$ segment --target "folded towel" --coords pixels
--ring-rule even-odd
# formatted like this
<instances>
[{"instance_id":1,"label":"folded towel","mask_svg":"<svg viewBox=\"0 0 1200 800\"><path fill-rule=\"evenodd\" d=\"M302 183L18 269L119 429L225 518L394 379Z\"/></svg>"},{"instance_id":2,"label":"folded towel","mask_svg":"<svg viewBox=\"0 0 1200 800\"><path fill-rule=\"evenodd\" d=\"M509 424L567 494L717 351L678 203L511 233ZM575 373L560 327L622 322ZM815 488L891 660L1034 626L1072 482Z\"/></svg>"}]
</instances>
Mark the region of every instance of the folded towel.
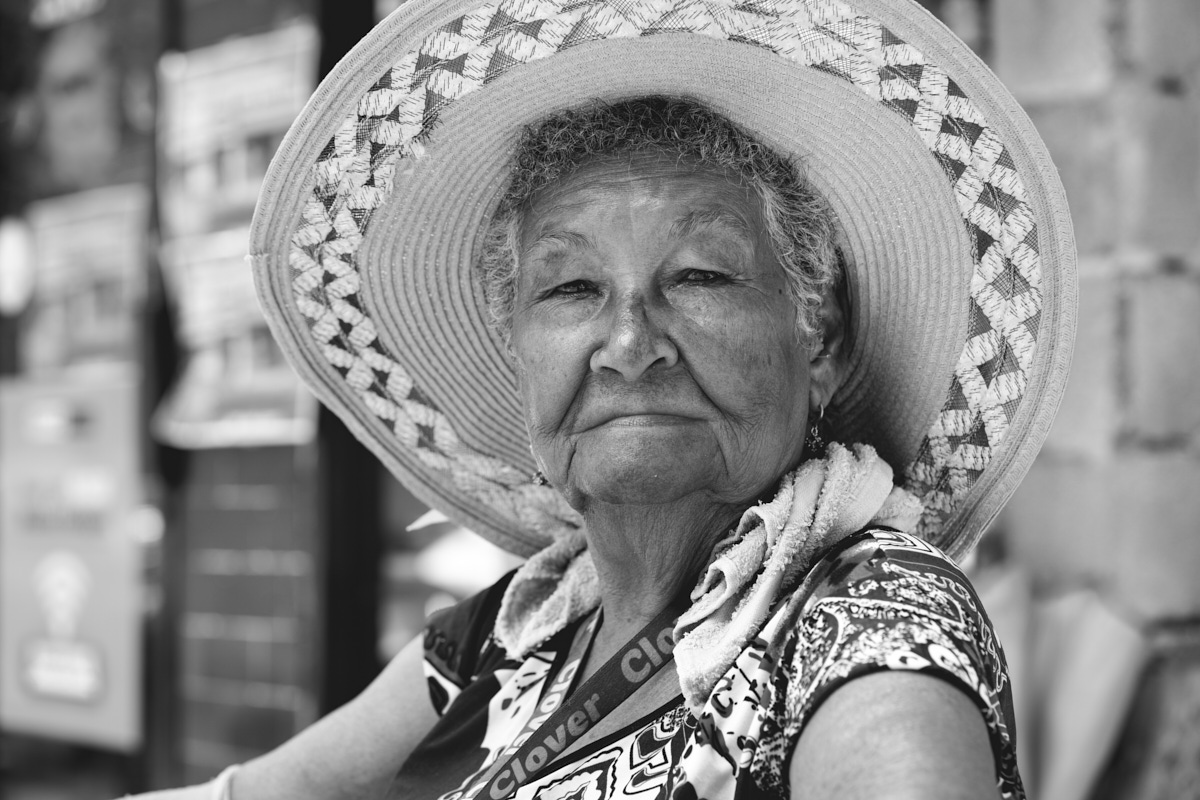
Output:
<instances>
[{"instance_id":1,"label":"folded towel","mask_svg":"<svg viewBox=\"0 0 1200 800\"><path fill-rule=\"evenodd\" d=\"M858 444L849 449L836 443L829 445L825 458L809 460L784 478L773 500L748 509L732 532L715 546L709 565L692 594L692 603L675 627L675 661L686 702L698 714L715 685L761 628L779 596L794 587L821 551L871 523L905 531L913 529L923 509L916 497L892 485L892 469L870 446ZM561 539L533 556L518 570L503 597L496 625L496 639L513 657L522 657L554 634L595 608L600 602L598 579L581 530Z\"/></svg>"},{"instance_id":2,"label":"folded towel","mask_svg":"<svg viewBox=\"0 0 1200 800\"><path fill-rule=\"evenodd\" d=\"M761 629L777 599L801 580L819 553L871 523L906 531L914 527L921 514L921 504L913 495L892 485L892 468L867 445L854 445L852 450L833 443L822 460L810 460L786 477L774 499L747 510L732 533L715 546L713 559L691 596L692 604L675 626L675 659L683 693L690 709L698 714L719 679Z\"/></svg>"},{"instance_id":3,"label":"folded towel","mask_svg":"<svg viewBox=\"0 0 1200 800\"><path fill-rule=\"evenodd\" d=\"M511 656L521 657L571 623L597 607L600 601L598 578L581 529L574 529L531 557L517 570L502 599L495 627L496 638Z\"/></svg>"}]
</instances>

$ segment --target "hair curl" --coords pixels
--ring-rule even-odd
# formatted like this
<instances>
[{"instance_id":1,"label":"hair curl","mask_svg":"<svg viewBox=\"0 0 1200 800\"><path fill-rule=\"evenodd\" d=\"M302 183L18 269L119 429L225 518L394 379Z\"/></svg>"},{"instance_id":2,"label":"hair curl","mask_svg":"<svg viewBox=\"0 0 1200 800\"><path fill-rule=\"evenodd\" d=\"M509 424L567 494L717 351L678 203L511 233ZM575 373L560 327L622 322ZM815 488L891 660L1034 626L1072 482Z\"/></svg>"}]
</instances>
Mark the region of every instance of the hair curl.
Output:
<instances>
[{"instance_id":1,"label":"hair curl","mask_svg":"<svg viewBox=\"0 0 1200 800\"><path fill-rule=\"evenodd\" d=\"M518 145L506 190L488 227L478 265L492 323L507 344L510 338L519 260L519 237L523 216L538 193L596 159L654 151L736 176L759 197L767 234L775 256L782 267L797 311L798 334L805 338L817 335L817 315L823 298L841 279L841 266L835 245L836 225L834 213L822 195L805 179L796 163L771 149L721 115L693 100L662 97L647 97L609 104L598 103L563 111L527 128Z\"/></svg>"}]
</instances>

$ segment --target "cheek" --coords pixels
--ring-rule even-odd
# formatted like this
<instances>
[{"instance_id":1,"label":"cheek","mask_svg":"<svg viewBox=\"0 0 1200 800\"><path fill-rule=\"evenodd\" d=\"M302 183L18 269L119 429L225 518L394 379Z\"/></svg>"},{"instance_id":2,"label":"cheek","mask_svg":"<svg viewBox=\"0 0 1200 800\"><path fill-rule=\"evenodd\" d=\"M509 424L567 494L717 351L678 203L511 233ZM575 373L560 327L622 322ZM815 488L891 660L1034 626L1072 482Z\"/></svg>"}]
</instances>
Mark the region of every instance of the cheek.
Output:
<instances>
[{"instance_id":1,"label":"cheek","mask_svg":"<svg viewBox=\"0 0 1200 800\"><path fill-rule=\"evenodd\" d=\"M518 390L531 434L536 438L550 434L557 429L568 412L579 381L578 357L574 355L575 349L564 345L562 338L534 335L514 339Z\"/></svg>"},{"instance_id":2,"label":"cheek","mask_svg":"<svg viewBox=\"0 0 1200 800\"><path fill-rule=\"evenodd\" d=\"M800 368L792 353L772 347L770 342L755 342L764 346L760 349L739 348L733 360L737 370L732 389L739 392L747 408L761 408L767 416L789 417L799 410L806 398L808 386L807 371Z\"/></svg>"},{"instance_id":3,"label":"cheek","mask_svg":"<svg viewBox=\"0 0 1200 800\"><path fill-rule=\"evenodd\" d=\"M712 307L701 310L691 318L697 322L691 326L692 352L699 354L693 363L720 385L713 388L736 404L739 397L745 402L757 403L765 400L776 406L790 406L784 399L787 395L806 391L808 372L796 338L794 316L785 309L774 308L766 303L733 309Z\"/></svg>"}]
</instances>

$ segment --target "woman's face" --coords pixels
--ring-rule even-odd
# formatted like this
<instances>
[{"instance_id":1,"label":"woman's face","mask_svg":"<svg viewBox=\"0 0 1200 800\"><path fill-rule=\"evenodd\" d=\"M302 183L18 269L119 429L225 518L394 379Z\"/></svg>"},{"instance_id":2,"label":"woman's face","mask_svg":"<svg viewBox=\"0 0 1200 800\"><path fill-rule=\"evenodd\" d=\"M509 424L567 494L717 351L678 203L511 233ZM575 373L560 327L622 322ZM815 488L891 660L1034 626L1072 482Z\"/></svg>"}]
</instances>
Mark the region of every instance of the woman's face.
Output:
<instances>
[{"instance_id":1,"label":"woman's face","mask_svg":"<svg viewBox=\"0 0 1200 800\"><path fill-rule=\"evenodd\" d=\"M800 460L809 400L809 361L816 352L798 341L796 313L782 270L771 252L757 198L734 178L649 154L595 161L537 195L523 220L512 336L522 398L534 451L548 478L578 510L594 500L618 503L664 503L699 494L720 503L745 504L760 496Z\"/></svg>"}]
</instances>

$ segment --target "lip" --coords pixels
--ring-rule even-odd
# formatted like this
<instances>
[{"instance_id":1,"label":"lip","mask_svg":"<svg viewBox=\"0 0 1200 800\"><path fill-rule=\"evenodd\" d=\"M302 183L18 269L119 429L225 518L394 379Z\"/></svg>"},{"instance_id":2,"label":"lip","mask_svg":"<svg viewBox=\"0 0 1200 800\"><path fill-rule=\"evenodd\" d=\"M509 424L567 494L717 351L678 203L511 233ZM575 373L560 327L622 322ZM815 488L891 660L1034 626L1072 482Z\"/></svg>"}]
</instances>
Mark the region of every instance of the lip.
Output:
<instances>
[{"instance_id":1,"label":"lip","mask_svg":"<svg viewBox=\"0 0 1200 800\"><path fill-rule=\"evenodd\" d=\"M698 421L694 418L675 414L657 413L634 413L628 414L616 415L599 423L595 427L651 427L678 426L692 423Z\"/></svg>"},{"instance_id":2,"label":"lip","mask_svg":"<svg viewBox=\"0 0 1200 800\"><path fill-rule=\"evenodd\" d=\"M605 429L638 429L643 430L677 428L698 422L701 418L686 414L656 411L635 411L631 410L617 413L607 413L590 420L588 424L576 428L578 434Z\"/></svg>"}]
</instances>

